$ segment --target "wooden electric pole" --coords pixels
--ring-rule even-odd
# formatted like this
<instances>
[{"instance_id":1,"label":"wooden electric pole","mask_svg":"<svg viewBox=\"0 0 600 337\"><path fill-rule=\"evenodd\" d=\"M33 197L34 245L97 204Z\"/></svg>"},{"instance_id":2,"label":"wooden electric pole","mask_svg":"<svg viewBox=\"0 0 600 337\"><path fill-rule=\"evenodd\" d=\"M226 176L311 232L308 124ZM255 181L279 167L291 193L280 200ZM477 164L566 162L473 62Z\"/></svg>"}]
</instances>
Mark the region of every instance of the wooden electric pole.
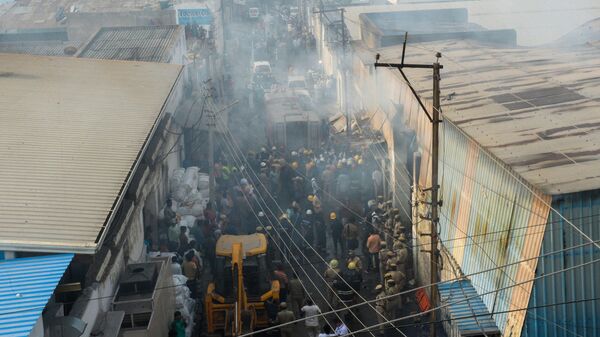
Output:
<instances>
[{"instance_id":1,"label":"wooden electric pole","mask_svg":"<svg viewBox=\"0 0 600 337\"><path fill-rule=\"evenodd\" d=\"M379 63L380 54L377 54L376 58L375 67L385 67L398 69L422 109L432 124L432 135L431 154L432 168L431 187L424 189L431 191L431 216L430 220L431 226L430 240L430 281L431 307L432 309L430 317L430 337L436 337L436 332L437 309L435 309L439 304L437 284L439 281L438 264L439 253L438 244L438 234L439 208L441 204L439 200L439 186L438 177L439 155L439 124L441 123L440 114L440 70L444 67L438 62L441 57L441 53L436 53L436 62L432 64L408 64L404 62L408 33L406 33L403 47L401 63ZM433 112L429 113L414 88L413 88L403 70L405 68L433 69Z\"/></svg>"},{"instance_id":2,"label":"wooden electric pole","mask_svg":"<svg viewBox=\"0 0 600 337\"><path fill-rule=\"evenodd\" d=\"M212 205L214 208L215 198L215 186L214 163L214 128L216 127L215 118L215 111L213 111L212 107L207 108L208 117L207 125L208 131L208 146L209 150L208 153L208 157L209 189L209 201L214 204Z\"/></svg>"},{"instance_id":3,"label":"wooden electric pole","mask_svg":"<svg viewBox=\"0 0 600 337\"><path fill-rule=\"evenodd\" d=\"M439 255L438 244L438 222L439 220L438 209L440 205L438 193L439 189L438 176L439 154L439 145L440 103L440 68L439 59L442 55L439 53L436 54L437 61L433 64L433 96L432 127L432 170L431 203L431 262L430 266L431 300L433 309L439 304L437 284L439 282L438 267L438 259ZM430 327L430 337L436 337L436 326L432 323ZM431 322L437 321L437 310L431 311Z\"/></svg>"},{"instance_id":4,"label":"wooden electric pole","mask_svg":"<svg viewBox=\"0 0 600 337\"><path fill-rule=\"evenodd\" d=\"M320 23L323 27L323 14L330 12L340 12L341 18L341 34L342 50L341 79L343 90L344 88L343 97L344 113L346 120L346 132L348 144L349 147L351 140L351 122L349 104L349 94L348 75L347 56L346 58L347 50L347 39L345 21L345 8L324 9L323 1L320 1L320 11L313 11L313 13L320 14ZM326 38L324 32L322 38Z\"/></svg>"}]
</instances>

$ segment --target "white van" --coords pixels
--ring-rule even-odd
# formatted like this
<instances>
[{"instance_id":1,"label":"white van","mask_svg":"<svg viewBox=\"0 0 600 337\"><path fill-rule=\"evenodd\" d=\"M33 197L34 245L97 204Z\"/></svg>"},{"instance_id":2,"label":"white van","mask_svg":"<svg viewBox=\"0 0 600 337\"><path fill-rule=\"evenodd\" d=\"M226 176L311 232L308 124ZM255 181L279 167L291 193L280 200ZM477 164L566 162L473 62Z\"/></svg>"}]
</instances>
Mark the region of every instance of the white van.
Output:
<instances>
[{"instance_id":1,"label":"white van","mask_svg":"<svg viewBox=\"0 0 600 337\"><path fill-rule=\"evenodd\" d=\"M293 89L307 89L306 81L304 76L289 76L288 79L288 88Z\"/></svg>"},{"instance_id":2,"label":"white van","mask_svg":"<svg viewBox=\"0 0 600 337\"><path fill-rule=\"evenodd\" d=\"M269 62L267 61L257 61L253 63L253 73L258 74L256 73L270 74L271 72L271 67Z\"/></svg>"}]
</instances>

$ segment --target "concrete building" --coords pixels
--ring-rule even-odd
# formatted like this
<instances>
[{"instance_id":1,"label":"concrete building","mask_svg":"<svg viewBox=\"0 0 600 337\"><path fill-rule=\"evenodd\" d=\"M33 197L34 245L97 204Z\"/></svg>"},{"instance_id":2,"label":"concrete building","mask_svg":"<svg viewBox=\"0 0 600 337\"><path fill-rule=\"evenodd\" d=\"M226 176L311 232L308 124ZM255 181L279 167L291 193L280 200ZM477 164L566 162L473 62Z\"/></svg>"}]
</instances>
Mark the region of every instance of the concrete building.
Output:
<instances>
[{"instance_id":1,"label":"concrete building","mask_svg":"<svg viewBox=\"0 0 600 337\"><path fill-rule=\"evenodd\" d=\"M16 297L21 300L20 309L34 309L45 306L42 328L32 328L40 319L41 311L33 311L34 319L19 321L20 336L52 336L53 327L80 329L83 336L104 332L108 335L119 332L119 323L116 328L104 323L122 317L113 313L113 298L128 264L146 261L146 243L158 229L158 214L168 190L168 175L182 163L181 151L172 151L181 140L179 129L165 109L173 102L172 92L181 77L182 66L144 62L127 62L58 57L0 54L0 60L6 75L2 77L4 103L0 109L3 130L0 136L2 183L0 189L3 216L0 222L0 247L6 258L18 263L22 258L43 253L68 253L69 267L61 265L60 280L40 302L31 302L25 294L14 294L20 282L28 282L25 278L11 278L12 287L0 289L0 307L4 315L15 310L2 301ZM172 309L165 301L166 312L152 316L158 323L156 333L165 336ZM15 326L15 321L0 320L0 330ZM37 273L46 270L45 261L35 263Z\"/></svg>"}]
</instances>

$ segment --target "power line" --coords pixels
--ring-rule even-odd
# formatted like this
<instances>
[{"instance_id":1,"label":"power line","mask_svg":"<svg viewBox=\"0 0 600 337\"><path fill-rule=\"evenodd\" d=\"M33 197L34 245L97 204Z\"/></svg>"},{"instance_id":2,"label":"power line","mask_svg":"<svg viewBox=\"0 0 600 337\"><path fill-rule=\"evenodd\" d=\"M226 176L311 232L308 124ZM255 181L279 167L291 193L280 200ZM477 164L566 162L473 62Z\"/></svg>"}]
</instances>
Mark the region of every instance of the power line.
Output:
<instances>
[{"instance_id":1,"label":"power line","mask_svg":"<svg viewBox=\"0 0 600 337\"><path fill-rule=\"evenodd\" d=\"M463 277L438 282L438 285L451 282L458 281L477 275L485 273L496 270L500 268L505 268L532 260L533 258L530 258L522 260L502 265L497 267L484 270L462 276ZM403 291L397 294L384 296L382 299L387 299L411 293L421 289L429 288L430 284ZM590 245L592 243L584 243L584 244L576 246L571 247L567 249L563 249L549 253L544 254L542 257L553 255L568 250L580 248L584 246ZM358 307L366 303L359 303L353 305L349 307L350 309ZM371 303L376 302L376 299L372 300L367 301ZM250 333L239 337L251 335L254 333ZM266 328L255 333L268 330ZM323 313L324 315L329 313Z\"/></svg>"},{"instance_id":2,"label":"power line","mask_svg":"<svg viewBox=\"0 0 600 337\"><path fill-rule=\"evenodd\" d=\"M496 312L500 314L504 314L514 312L534 310L544 308L573 304L588 302L596 301L600 300L600 297L594 297L596 298L591 298L576 300L567 301L555 303L541 305L528 307L524 308L513 309L502 311ZM436 321L438 323L457 321L479 317L489 317L492 315L488 313L486 314L480 314L460 316ZM399 327L411 327L423 325L423 323L415 323L411 324L402 325ZM585 329L589 329L592 327L582 327ZM389 326L383 329L391 329ZM570 323L565 325L571 325Z\"/></svg>"},{"instance_id":3,"label":"power line","mask_svg":"<svg viewBox=\"0 0 600 337\"><path fill-rule=\"evenodd\" d=\"M419 313L408 315L404 317L390 320L389 322L383 323L378 323L373 325L367 329L359 329L353 333L359 333L364 332L371 329L380 327L391 323L400 321L424 315L434 310L436 310L476 298L495 293L517 286L533 282L536 280L557 274L562 273L566 271L600 262L600 258L598 259L592 260L581 264L566 268L546 274L535 277L531 279L520 282L513 285L504 287L499 289L472 296L461 300L445 304L423 311ZM347 336L348 335L343 335L339 337Z\"/></svg>"},{"instance_id":4,"label":"power line","mask_svg":"<svg viewBox=\"0 0 600 337\"><path fill-rule=\"evenodd\" d=\"M499 269L499 267L495 267L497 268L493 268L495 269ZM363 304L365 303L361 303L361 305ZM522 262L521 260L520 264ZM536 258L538 258L537 256ZM399 295L398 293L397 295ZM267 190L267 192L268 192L268 191ZM310 245L310 244L309 243L309 245ZM311 247L312 249L312 246Z\"/></svg>"},{"instance_id":5,"label":"power line","mask_svg":"<svg viewBox=\"0 0 600 337\"><path fill-rule=\"evenodd\" d=\"M528 184L524 182L522 177L514 175L511 169L507 168L505 164L489 152L471 136L455 124L454 122L447 118L442 119L450 124L460 133L469 140L472 140L475 145L480 151L494 162L533 195L537 199L546 206L553 212L554 212L567 223L577 232L587 240L591 242L593 239L567 219L550 204L536 193ZM420 95L415 92L417 99L421 99ZM596 247L600 249L600 244L595 244ZM407 84L413 91L412 85L407 83ZM542 141L546 141L544 139L540 138ZM566 159L568 158L565 154Z\"/></svg>"},{"instance_id":6,"label":"power line","mask_svg":"<svg viewBox=\"0 0 600 337\"><path fill-rule=\"evenodd\" d=\"M252 171L258 181L263 187L265 191L269 196L275 203L275 205L279 208L281 212L283 212L273 197L262 183L258 177L249 163L245 162L249 166L251 173ZM317 251L313 248L311 244L307 242L300 232L292 224L291 228L297 232L302 240L307 243L309 248L326 263L326 262ZM338 273L334 271L339 278L343 282L351 289L352 289L351 285ZM378 314L386 320L388 319L382 314L378 312L373 306L368 303L371 308ZM364 303L368 301L359 293L355 291L355 293ZM292 238L288 235L288 236L292 242L298 249L301 254L304 255L301 250L296 243L294 243ZM231 132L227 129L229 135L231 136L232 142L235 146ZM351 311L350 312L360 321L356 314ZM406 337L404 333L398 329L398 333L399 332ZM332 287L332 291L336 292ZM329 284L325 283L329 286Z\"/></svg>"},{"instance_id":7,"label":"power line","mask_svg":"<svg viewBox=\"0 0 600 337\"><path fill-rule=\"evenodd\" d=\"M235 148L234 147L233 138L230 133L224 132L224 136L227 137L228 133L231 139L225 139L226 143L229 148L230 153L232 157L236 163L243 164ZM275 229L274 223L268 218L269 223L271 224L276 233L280 237L281 243L285 245L288 250L289 254L295 261L298 266L300 266L300 264L290 248L284 241L279 231ZM332 305L329 302L326 297L317 286L309 275L304 268L300 267L313 286L319 293L326 303L333 309ZM276 217L274 213L271 210L266 204L265 200L260 196L260 193L257 189L257 193L271 214ZM283 251L284 250L279 249L282 255L286 260L292 267L292 264L287 256ZM258 219L258 217L251 205L250 201L247 200L248 203L256 218ZM353 313L357 320L365 327L367 326ZM219 121L223 122L220 118L217 122L217 126L220 126ZM259 202L259 206L263 211L265 211L263 207ZM336 312L336 316L342 321L341 317ZM221 126L223 131L230 131L225 129L225 127ZM308 258L299 250L302 255L308 260ZM277 240L272 240L279 248L279 245L274 242ZM308 292L304 286L302 285L305 290L308 295ZM267 232L271 238L271 234ZM248 175L247 176L251 179L252 178ZM373 333L370 334L375 337ZM252 170L251 166L248 167ZM327 283L323 278L323 282L324 280L327 285ZM243 153L241 156L243 159Z\"/></svg>"}]
</instances>

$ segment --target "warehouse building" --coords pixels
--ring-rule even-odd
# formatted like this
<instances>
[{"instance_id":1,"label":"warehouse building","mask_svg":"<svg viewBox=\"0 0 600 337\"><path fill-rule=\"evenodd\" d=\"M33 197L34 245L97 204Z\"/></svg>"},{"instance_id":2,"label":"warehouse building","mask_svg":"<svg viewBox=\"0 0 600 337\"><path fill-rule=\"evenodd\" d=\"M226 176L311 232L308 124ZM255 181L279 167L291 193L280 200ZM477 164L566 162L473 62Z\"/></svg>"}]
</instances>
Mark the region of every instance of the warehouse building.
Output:
<instances>
[{"instance_id":1,"label":"warehouse building","mask_svg":"<svg viewBox=\"0 0 600 337\"><path fill-rule=\"evenodd\" d=\"M487 308L481 317L492 317L499 331L506 336L565 336L569 335L598 336L597 316L600 311L600 303L592 300L600 271L594 263L600 256L600 249L595 241L600 239L599 224L600 180L597 173L600 166L597 145L600 141L600 107L598 101L598 78L593 72L599 65L597 48L588 45L574 46L568 51L539 48L525 48L484 44L471 40L450 40L407 45L406 63L434 63L436 51L442 52L442 100L443 118L439 168L442 202L440 224L444 269L440 272L443 280L455 279L463 272ZM397 161L404 166L397 170L414 177L416 185L423 189L430 186L431 166L430 154L431 124L408 86L396 69L374 69L374 55L379 52L383 62L400 62L402 46L372 49L357 42L354 46L353 74L357 100L352 104L366 112L375 112L373 121L387 131L388 142L394 142L394 137L412 135L415 145L402 154L407 159ZM406 69L407 76L425 101L425 107L431 112L431 71ZM423 284L429 281L429 256L415 250L419 261L416 276ZM421 220L413 229L419 245L428 245L429 237L420 234L429 232L429 223ZM421 161L408 165L413 152L420 154ZM416 189L416 199L426 201L429 195ZM422 204L415 216L427 214L428 206ZM451 271L454 264L460 271ZM448 291L441 296L448 300Z\"/></svg>"},{"instance_id":2,"label":"warehouse building","mask_svg":"<svg viewBox=\"0 0 600 337\"><path fill-rule=\"evenodd\" d=\"M157 233L157 216L169 187L167 175L180 167L182 151L172 151L180 140L180 130L166 110L173 100L172 93L181 76L182 66L147 62L124 62L75 58L0 54L3 73L0 80L4 89L0 120L5 127L0 139L1 173L0 194L3 216L0 222L0 247L6 260L0 262L0 285L10 278L10 286L0 286L0 334L19 336L64 336L68 332L83 336L100 333L114 337L125 329L140 331L150 327L159 335L166 335L168 320L172 315L173 305L164 298L172 298L169 273L159 260L146 265L150 282L159 289L151 297L162 309L147 317L146 326L120 325L128 311L119 305L132 264L148 262L145 242L152 242L151 233ZM32 268L36 274L47 270L48 276L31 283ZM31 288L19 287L29 283ZM140 320L129 317L131 322Z\"/></svg>"},{"instance_id":3,"label":"warehouse building","mask_svg":"<svg viewBox=\"0 0 600 337\"><path fill-rule=\"evenodd\" d=\"M567 44L571 50L516 47L516 42L530 40L541 27L526 29L527 18L514 17L515 26L498 25L504 14L488 12L477 3L447 2L441 11L437 4L410 4L346 8L346 28L351 41L348 53L350 59L347 88L348 109L355 118L370 121L371 132L382 133L389 158L390 188L399 208L408 203L422 202L412 213L414 247L429 246L430 223L420 218L428 215L428 192L422 190L430 187L431 167L430 153L431 123L398 70L374 67L376 53L381 55L381 62L400 63L405 30L409 32L405 63L434 63L436 51L442 52L442 116L440 160L441 209L440 222L442 260L441 280L461 279L440 285L439 291L444 305L443 317L453 319L443 324L451 336L477 335L532 336L600 336L597 321L600 304L593 300L600 273L594 264L600 256L600 247L590 242L600 240L598 159L598 80L594 73L598 66L598 50L592 40L598 36L592 22L560 40L564 48L568 42L578 41L579 45ZM338 44L331 43L325 30L326 20L320 25L321 15L315 15L319 52L326 72L340 75L342 54ZM432 111L431 70L404 70L423 100L427 110ZM416 280L421 284L429 283L429 255L415 247ZM410 25L416 15L425 20L444 12L442 26L451 26L450 31L436 30L436 26ZM531 20L548 14L531 12ZM599 16L591 11L586 16Z\"/></svg>"}]
</instances>

